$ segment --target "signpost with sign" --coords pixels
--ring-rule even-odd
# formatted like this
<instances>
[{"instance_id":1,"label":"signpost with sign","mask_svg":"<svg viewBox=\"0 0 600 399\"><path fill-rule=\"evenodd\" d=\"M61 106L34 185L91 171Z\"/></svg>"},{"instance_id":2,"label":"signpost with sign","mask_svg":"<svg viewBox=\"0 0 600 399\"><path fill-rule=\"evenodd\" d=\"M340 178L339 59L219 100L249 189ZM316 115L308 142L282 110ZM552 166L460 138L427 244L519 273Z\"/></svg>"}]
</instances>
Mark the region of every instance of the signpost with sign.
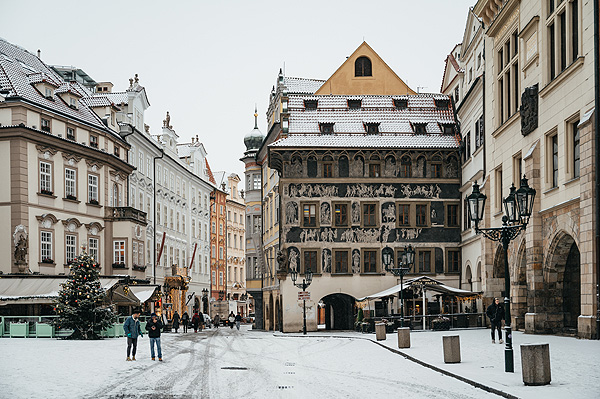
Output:
<instances>
[{"instance_id":1,"label":"signpost with sign","mask_svg":"<svg viewBox=\"0 0 600 399\"><path fill-rule=\"evenodd\" d=\"M310 300L310 293L306 291L299 291L298 294L298 300Z\"/></svg>"}]
</instances>

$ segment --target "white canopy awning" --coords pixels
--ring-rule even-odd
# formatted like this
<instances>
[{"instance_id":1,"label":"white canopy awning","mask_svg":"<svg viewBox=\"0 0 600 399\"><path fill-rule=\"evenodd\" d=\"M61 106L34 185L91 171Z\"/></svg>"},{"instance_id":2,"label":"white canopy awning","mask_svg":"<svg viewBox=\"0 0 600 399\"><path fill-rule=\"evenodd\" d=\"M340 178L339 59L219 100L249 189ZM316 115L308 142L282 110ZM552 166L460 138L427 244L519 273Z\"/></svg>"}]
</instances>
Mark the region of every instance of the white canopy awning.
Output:
<instances>
[{"instance_id":1,"label":"white canopy awning","mask_svg":"<svg viewBox=\"0 0 600 399\"><path fill-rule=\"evenodd\" d=\"M67 277L44 277L0 278L0 304L6 304L10 301L16 301L20 303L51 303L57 296L61 288L61 284L67 281ZM106 290L108 290L118 283L119 279L115 278L100 278L101 285Z\"/></svg>"},{"instance_id":2,"label":"white canopy awning","mask_svg":"<svg viewBox=\"0 0 600 399\"><path fill-rule=\"evenodd\" d=\"M387 289L370 295L362 298L357 298L356 300L360 302L363 301L367 300L371 300L385 297L397 294L401 289L401 285L399 284ZM407 283L404 283L402 289L406 289L408 287Z\"/></svg>"},{"instance_id":3,"label":"white canopy awning","mask_svg":"<svg viewBox=\"0 0 600 399\"><path fill-rule=\"evenodd\" d=\"M357 301L372 300L386 297L397 294L402 288L402 290L415 286L424 286L428 290L462 297L475 296L479 294L478 292L473 292L449 286L438 280L425 276L420 276L405 281L401 289L400 284L394 286L385 290L378 292L362 298L357 298Z\"/></svg>"},{"instance_id":4,"label":"white canopy awning","mask_svg":"<svg viewBox=\"0 0 600 399\"><path fill-rule=\"evenodd\" d=\"M140 302L141 303L143 303L150 299L156 290L159 286L158 285L148 286L141 286L140 286L133 285L128 287L131 291Z\"/></svg>"}]
</instances>

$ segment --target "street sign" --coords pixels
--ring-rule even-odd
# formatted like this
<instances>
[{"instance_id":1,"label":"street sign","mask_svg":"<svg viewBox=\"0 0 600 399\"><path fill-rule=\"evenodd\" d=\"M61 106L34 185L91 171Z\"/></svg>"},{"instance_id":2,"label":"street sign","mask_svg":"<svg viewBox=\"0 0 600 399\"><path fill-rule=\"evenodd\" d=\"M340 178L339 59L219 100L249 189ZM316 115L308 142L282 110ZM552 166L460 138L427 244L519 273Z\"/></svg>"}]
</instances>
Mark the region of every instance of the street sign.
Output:
<instances>
[{"instance_id":1,"label":"street sign","mask_svg":"<svg viewBox=\"0 0 600 399\"><path fill-rule=\"evenodd\" d=\"M298 300L310 300L310 293L306 291L299 291L298 294Z\"/></svg>"}]
</instances>

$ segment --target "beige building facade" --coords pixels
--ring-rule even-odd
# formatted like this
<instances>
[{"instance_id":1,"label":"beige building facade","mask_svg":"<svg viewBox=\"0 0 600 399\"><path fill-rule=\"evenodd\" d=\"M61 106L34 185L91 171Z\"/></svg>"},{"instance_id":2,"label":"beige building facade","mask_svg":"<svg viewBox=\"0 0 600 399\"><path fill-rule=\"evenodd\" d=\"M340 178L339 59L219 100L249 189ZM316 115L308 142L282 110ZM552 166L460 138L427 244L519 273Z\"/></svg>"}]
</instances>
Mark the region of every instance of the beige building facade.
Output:
<instances>
[{"instance_id":1,"label":"beige building facade","mask_svg":"<svg viewBox=\"0 0 600 399\"><path fill-rule=\"evenodd\" d=\"M585 338L595 337L597 305L596 292L597 272L594 239L595 197L594 193L596 153L595 149L594 104L594 62L595 40L593 3L578 0L556 1L478 1L473 12L482 19L485 31L485 146L487 166L483 186L488 197L484 227L500 226L502 214L502 199L508 194L511 183L518 187L520 176L525 173L531 187L537 190L533 214L526 232L513 241L509 250L512 314L515 325L527 332L575 334ZM504 295L501 282L504 278L502 250L495 243L486 240L483 248L484 288L488 297Z\"/></svg>"}]
</instances>

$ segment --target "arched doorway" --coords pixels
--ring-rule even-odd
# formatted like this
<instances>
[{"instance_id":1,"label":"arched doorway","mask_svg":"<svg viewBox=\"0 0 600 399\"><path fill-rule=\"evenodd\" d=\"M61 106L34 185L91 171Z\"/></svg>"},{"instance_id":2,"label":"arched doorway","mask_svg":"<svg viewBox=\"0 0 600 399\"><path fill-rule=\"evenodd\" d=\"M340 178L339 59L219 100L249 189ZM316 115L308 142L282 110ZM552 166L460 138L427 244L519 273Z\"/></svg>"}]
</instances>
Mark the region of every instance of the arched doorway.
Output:
<instances>
[{"instance_id":1,"label":"arched doorway","mask_svg":"<svg viewBox=\"0 0 600 399\"><path fill-rule=\"evenodd\" d=\"M282 314L281 310L280 301L278 297L275 303L275 329L283 332Z\"/></svg>"},{"instance_id":2,"label":"arched doorway","mask_svg":"<svg viewBox=\"0 0 600 399\"><path fill-rule=\"evenodd\" d=\"M546 327L553 332L564 332L572 334L577 332L577 325L581 310L581 280L580 253L577 244L572 236L564 232L560 232L556 236L549 248L549 255L545 266L544 277L547 289L547 310L549 314L554 315L553 322Z\"/></svg>"},{"instance_id":3,"label":"arched doorway","mask_svg":"<svg viewBox=\"0 0 600 399\"><path fill-rule=\"evenodd\" d=\"M337 293L328 295L322 298L321 301L324 305L325 311L325 326L327 330L349 330L353 329L355 300L352 296L345 294Z\"/></svg>"},{"instance_id":4,"label":"arched doorway","mask_svg":"<svg viewBox=\"0 0 600 399\"><path fill-rule=\"evenodd\" d=\"M267 330L272 331L270 330L274 330L274 302L272 294L270 294L269 297L268 308L266 309L267 317Z\"/></svg>"},{"instance_id":5,"label":"arched doorway","mask_svg":"<svg viewBox=\"0 0 600 399\"><path fill-rule=\"evenodd\" d=\"M471 266L469 265L467 265L465 271L465 280L464 289L471 291L473 290L473 284Z\"/></svg>"},{"instance_id":6,"label":"arched doorway","mask_svg":"<svg viewBox=\"0 0 600 399\"><path fill-rule=\"evenodd\" d=\"M581 305L581 294L580 253L576 244L573 241L567 257L564 274L563 295L564 329L577 329L578 317L580 315Z\"/></svg>"}]
</instances>

